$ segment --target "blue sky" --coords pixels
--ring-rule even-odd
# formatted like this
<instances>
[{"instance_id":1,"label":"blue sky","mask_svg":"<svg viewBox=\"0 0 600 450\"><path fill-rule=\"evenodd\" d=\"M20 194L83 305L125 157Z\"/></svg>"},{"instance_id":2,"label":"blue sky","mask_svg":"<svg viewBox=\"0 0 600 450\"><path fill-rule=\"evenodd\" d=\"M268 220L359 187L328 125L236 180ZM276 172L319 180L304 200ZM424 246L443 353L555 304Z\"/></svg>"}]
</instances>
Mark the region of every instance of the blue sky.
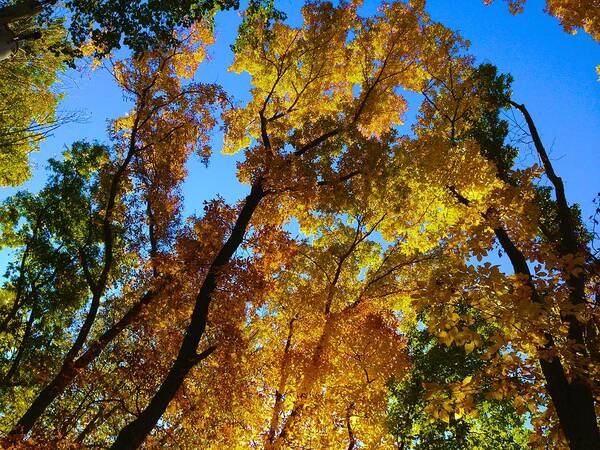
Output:
<instances>
[{"instance_id":1,"label":"blue sky","mask_svg":"<svg viewBox=\"0 0 600 450\"><path fill-rule=\"evenodd\" d=\"M458 31L472 43L471 52L479 62L489 62L498 66L501 72L509 72L514 76L513 100L527 104L559 173L565 180L569 201L581 203L586 219L593 211L592 199L600 190L600 86L595 68L600 62L600 45L581 32L574 36L565 33L556 19L544 13L542 0L529 0L524 13L512 17L503 1L499 0L487 8L481 0L428 0L427 9L433 18ZM67 95L60 109L67 111L81 111L87 118L86 122L65 125L43 143L41 152L33 155L34 178L19 188L37 190L43 183L47 158L59 156L72 142L81 139L108 142L105 132L107 121L122 114L128 107L111 77L103 69L92 72L71 70L63 76L60 87ZM232 201L246 194L248 188L238 183L235 177L235 163L240 156L220 156L221 137L217 134L214 139L215 153L208 170L196 159L189 163L189 177L184 186L186 212L201 211L203 201L218 194ZM226 72L233 57L229 46L233 41L239 17L235 11L218 14L216 29L217 44L210 50L210 62L200 67L199 79L220 83L241 102L248 98L249 77ZM277 6L289 13L290 20L297 22L300 1L278 0ZM374 11L379 0L365 0L364 11ZM523 147L523 161L533 161L533 151ZM0 200L13 193L17 189L0 189ZM405 116L408 123L414 116L414 108Z\"/></svg>"}]
</instances>

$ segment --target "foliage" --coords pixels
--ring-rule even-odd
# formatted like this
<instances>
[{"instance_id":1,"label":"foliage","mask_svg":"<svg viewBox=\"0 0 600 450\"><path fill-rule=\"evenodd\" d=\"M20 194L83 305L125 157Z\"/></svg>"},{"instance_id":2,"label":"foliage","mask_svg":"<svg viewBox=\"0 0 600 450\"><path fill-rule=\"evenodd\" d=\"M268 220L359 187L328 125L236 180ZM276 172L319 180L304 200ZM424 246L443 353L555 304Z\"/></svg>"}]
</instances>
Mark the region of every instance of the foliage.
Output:
<instances>
[{"instance_id":1,"label":"foliage","mask_svg":"<svg viewBox=\"0 0 600 450\"><path fill-rule=\"evenodd\" d=\"M409 449L515 449L527 448L529 433L525 425L525 416L517 413L509 401L503 400L486 400L484 396L475 399L474 408L464 417L464 411L451 408L444 409L438 417L431 418L427 410L427 384L434 383L442 386L458 382L462 385L468 385L473 377L485 363L478 352L466 353L462 348L448 347L438 341L426 331L413 331L409 340L409 352L411 359L411 367L408 375L398 383L392 382L390 392L391 397L389 410L388 425L398 448Z\"/></svg>"},{"instance_id":2,"label":"foliage","mask_svg":"<svg viewBox=\"0 0 600 450\"><path fill-rule=\"evenodd\" d=\"M30 177L29 154L39 149L40 142L60 124L70 119L68 116L57 114L56 110L61 97L56 85L70 58L68 54L69 45L66 41L66 31L61 20L41 23L42 39L30 42L24 42L15 56L0 63L0 136L0 186L14 186L22 183ZM29 19L11 25L17 34L29 31L37 25L36 21Z\"/></svg>"},{"instance_id":3,"label":"foliage","mask_svg":"<svg viewBox=\"0 0 600 450\"><path fill-rule=\"evenodd\" d=\"M302 8L302 22L293 26L266 1L265 11L250 4L234 47L231 71L248 75L252 85L250 100L241 104L220 86L196 81L214 34L210 19L185 23L173 42L150 47L130 58L111 61L114 78L131 104L131 110L108 126L109 145L77 143L59 160L51 160L49 181L39 193L18 193L0 208L1 241L14 255L0 294L1 402L9 406L0 418L4 446L147 448L497 448L585 448L581 442L594 442L596 387L585 380L597 379L597 307L594 299L597 268L577 206L569 205L525 107L511 100L511 78L488 63L477 67L460 35L431 20L420 1L383 3L373 16L360 16L360 2L308 2ZM217 125L222 125L224 154L239 153L237 180L250 186L247 196L232 205L217 197L206 202L201 212L185 217L182 186L193 154L209 166ZM543 166L515 167L519 149L505 143L511 127L501 114L511 106L524 114ZM401 130L409 90L419 94L422 101L410 134ZM508 271L489 255L498 250L515 270ZM568 407L556 393L557 373L569 398ZM553 189L538 186L545 172ZM588 428L576 428L568 416L574 417ZM152 35L136 29L142 41Z\"/></svg>"},{"instance_id":4,"label":"foliage","mask_svg":"<svg viewBox=\"0 0 600 450\"><path fill-rule=\"evenodd\" d=\"M100 201L102 169L107 163L108 150L101 146L78 143L66 154L64 161L50 160L52 173L45 188L37 194L20 193L8 199L2 206L2 246L17 248L14 261L9 266L4 287L2 331L3 376L2 385L3 395L13 399L10 409L6 409L2 417L3 423L10 423L35 393L35 387L46 382L58 365L65 347L73 337L72 327L76 324L77 311L86 304L87 284L78 261L82 252L89 258L89 270L95 271L101 256L97 247L102 232L98 225L103 205ZM43 352L43 358L39 358L39 352Z\"/></svg>"},{"instance_id":5,"label":"foliage","mask_svg":"<svg viewBox=\"0 0 600 450\"><path fill-rule=\"evenodd\" d=\"M178 43L177 31L191 27L195 23L211 19L217 11L240 8L240 0L187 0L183 1L163 0L153 2L109 0L94 1L86 0L68 0L56 7L56 1L36 0L0 1L0 11L10 23L16 20L10 15L19 16L9 8L15 6L26 12L42 9L40 17L42 22L52 21L51 17L64 16L69 18L69 35L74 45L70 55L77 56L90 52L99 57L103 57L120 48L124 45L138 55L150 48L158 48L165 45L172 46ZM274 7L273 0L249 0L246 10L253 14L282 16Z\"/></svg>"}]
</instances>

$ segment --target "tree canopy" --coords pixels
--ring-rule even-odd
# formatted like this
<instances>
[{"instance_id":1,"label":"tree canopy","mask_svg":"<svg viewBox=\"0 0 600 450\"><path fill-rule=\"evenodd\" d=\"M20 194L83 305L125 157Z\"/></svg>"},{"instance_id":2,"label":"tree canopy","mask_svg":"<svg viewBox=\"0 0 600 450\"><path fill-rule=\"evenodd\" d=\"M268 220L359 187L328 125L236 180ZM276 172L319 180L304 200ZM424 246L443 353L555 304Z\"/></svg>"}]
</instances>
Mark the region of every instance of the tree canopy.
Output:
<instances>
[{"instance_id":1,"label":"tree canopy","mask_svg":"<svg viewBox=\"0 0 600 450\"><path fill-rule=\"evenodd\" d=\"M20 71L34 79L23 92L0 80L6 92L7 128L24 143L1 144L1 183L18 184L27 177L27 156L51 122L59 97L51 87L67 61L62 53L49 50L56 42L79 49L92 42L98 59L124 42L133 51L102 60L131 107L91 143L83 137L49 162L47 181L39 191L20 191L0 204L0 245L11 257L0 291L0 441L5 448L249 448L446 449L600 448L597 413L600 393L598 283L599 267L593 231L569 197L528 109L512 92L513 78L490 63L478 64L463 36L429 17L423 1L382 2L376 13L363 15L360 1L306 1L298 24L288 20L271 2L251 2L244 11L229 70L249 78L252 90L244 102L218 83L199 81L216 34L212 17L217 8L239 8L238 2L109 2L71 2L71 43L61 21L29 50L0 63L0 70ZM217 195L192 216L184 212L184 188L190 161L197 157L209 168L220 139L223 153L238 156L237 179L247 186L245 197L232 203ZM528 134L538 163L522 164L519 147L509 137L517 129ZM411 129L401 126L411 106L417 110ZM508 122L506 112L512 109L523 122ZM43 100L35 110L28 108L34 94Z\"/></svg>"},{"instance_id":2,"label":"tree canopy","mask_svg":"<svg viewBox=\"0 0 600 450\"><path fill-rule=\"evenodd\" d=\"M73 115L57 112L57 108L61 98L60 90L56 85L60 75L67 67L69 46L62 20L54 20L39 22L33 19L25 19L11 25L16 34L29 32L37 27L42 29L42 38L31 42L24 42L15 56L0 62L0 142L0 186L16 186L27 180L30 176L29 153L38 150L40 142L59 125L73 119Z\"/></svg>"}]
</instances>

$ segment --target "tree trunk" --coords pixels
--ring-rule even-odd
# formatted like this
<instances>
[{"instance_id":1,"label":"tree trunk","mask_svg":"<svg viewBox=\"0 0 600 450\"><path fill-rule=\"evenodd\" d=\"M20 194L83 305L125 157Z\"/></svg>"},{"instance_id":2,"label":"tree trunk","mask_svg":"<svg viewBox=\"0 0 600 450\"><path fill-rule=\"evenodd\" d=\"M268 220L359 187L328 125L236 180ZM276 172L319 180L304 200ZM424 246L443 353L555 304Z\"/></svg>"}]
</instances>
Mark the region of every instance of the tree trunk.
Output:
<instances>
[{"instance_id":1,"label":"tree trunk","mask_svg":"<svg viewBox=\"0 0 600 450\"><path fill-rule=\"evenodd\" d=\"M565 384L559 383L553 388L549 385L549 389L565 434L572 449L600 449L600 437L595 410L593 392L584 374L574 373L570 382L565 378ZM583 251L583 245L579 242L576 229L566 195L563 181L556 173L540 137L534 122L525 105L511 101L511 105L518 109L522 114L527 124L535 147L544 167L545 171L555 190L560 238L558 245L558 251L561 256L571 255L575 257ZM576 306L586 303L585 292L585 285L586 279L585 272L582 267L580 272L576 274L565 274L565 281L570 290L569 297L571 305ZM577 351L584 359L587 355L584 334L585 324L580 322L574 314L569 312L565 314L563 318L569 325L568 337L578 347Z\"/></svg>"},{"instance_id":2,"label":"tree trunk","mask_svg":"<svg viewBox=\"0 0 600 450\"><path fill-rule=\"evenodd\" d=\"M566 375L562 364L558 357L548 359L540 358L540 365L546 381L546 385L557 413L562 428L572 450L579 450L600 449L600 436L597 425L593 398L589 386L576 377L570 382ZM514 272L526 276L531 289L532 301L540 302L538 295L531 280L531 274L526 259L522 253L514 244L503 228L497 227L494 231L502 247L510 259ZM549 341L546 345L552 347L551 336L546 336Z\"/></svg>"},{"instance_id":3,"label":"tree trunk","mask_svg":"<svg viewBox=\"0 0 600 450\"><path fill-rule=\"evenodd\" d=\"M119 333L126 327L137 319L145 306L157 295L158 291L148 291L120 320L93 342L83 354L75 360L64 363L57 375L41 392L18 422L9 433L6 439L2 443L7 445L21 438L30 431L35 423L41 416L54 399L59 396L74 379L81 370L86 368Z\"/></svg>"},{"instance_id":4,"label":"tree trunk","mask_svg":"<svg viewBox=\"0 0 600 450\"><path fill-rule=\"evenodd\" d=\"M569 443L571 450L577 450L600 449L600 435L598 431L594 406L594 400L589 386L578 377L569 382L562 363L558 357L550 358L540 358L540 365L546 381L546 387L557 413L561 427ZM501 246L509 258L515 274L525 275L531 294L531 301L537 303L541 301L533 283L531 274L525 257L515 244L502 226L498 226L493 230ZM468 207L471 202L463 196L453 187L449 186L449 190L457 199L460 203ZM552 336L546 333L547 342L544 350L548 350L554 347ZM488 214L484 212L483 217L489 219Z\"/></svg>"},{"instance_id":5,"label":"tree trunk","mask_svg":"<svg viewBox=\"0 0 600 450\"><path fill-rule=\"evenodd\" d=\"M14 359L9 370L5 375L2 382L2 386L9 386L12 378L17 371L22 357L28 344L29 338L31 334L33 323L35 319L34 309L32 309L29 316L21 343Z\"/></svg>"},{"instance_id":6,"label":"tree trunk","mask_svg":"<svg viewBox=\"0 0 600 450\"><path fill-rule=\"evenodd\" d=\"M114 443L110 448L114 450L122 450L137 449L153 429L180 387L191 368L201 360L207 357L215 349L213 347L198 355L197 348L206 328L208 312L212 295L217 285L219 273L230 260L241 244L253 214L262 199L266 195L262 185L262 181L260 177L253 185L238 216L230 236L221 248L211 265L204 281L197 296L190 323L187 329L177 357L165 379L148 405L137 418L121 430Z\"/></svg>"},{"instance_id":7,"label":"tree trunk","mask_svg":"<svg viewBox=\"0 0 600 450\"><path fill-rule=\"evenodd\" d=\"M8 24L26 18L35 16L42 11L44 4L55 4L57 0L26 0L15 5L11 5L0 8L0 24Z\"/></svg>"}]
</instances>

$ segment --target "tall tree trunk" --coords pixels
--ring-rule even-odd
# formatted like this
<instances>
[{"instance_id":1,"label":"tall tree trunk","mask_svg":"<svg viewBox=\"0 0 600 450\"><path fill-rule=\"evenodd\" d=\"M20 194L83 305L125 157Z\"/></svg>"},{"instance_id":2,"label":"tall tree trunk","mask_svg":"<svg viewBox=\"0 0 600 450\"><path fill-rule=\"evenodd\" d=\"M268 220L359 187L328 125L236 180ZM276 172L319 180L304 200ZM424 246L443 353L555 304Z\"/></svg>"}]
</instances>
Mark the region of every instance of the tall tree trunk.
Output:
<instances>
[{"instance_id":1,"label":"tall tree trunk","mask_svg":"<svg viewBox=\"0 0 600 450\"><path fill-rule=\"evenodd\" d=\"M566 380L566 385L555 386L555 395L551 394L561 421L563 429L572 449L600 449L600 437L595 410L595 401L590 382L584 374L574 372L571 376L571 380ZM555 191L560 239L558 243L558 251L561 256L570 256L575 257L585 253L584 244L580 242L571 211L567 200L563 181L556 173L550 160L534 122L525 105L511 101L511 105L518 109L524 117L527 124L535 147L544 167L545 172L553 186ZM578 273L565 273L565 281L569 289L569 299L572 307L586 303L585 293L586 273L581 267ZM569 326L568 337L578 347L575 353L586 359L587 354L584 329L585 325L571 312L567 312L563 317ZM563 412L559 412L559 406Z\"/></svg>"},{"instance_id":2,"label":"tall tree trunk","mask_svg":"<svg viewBox=\"0 0 600 450\"><path fill-rule=\"evenodd\" d=\"M6 6L0 9L0 24L7 24L22 19L35 16L41 12L44 3L55 3L53 2L47 2L35 0L27 0L13 5Z\"/></svg>"},{"instance_id":3,"label":"tall tree trunk","mask_svg":"<svg viewBox=\"0 0 600 450\"><path fill-rule=\"evenodd\" d=\"M2 386L9 386L12 378L17 371L21 360L26 348L28 344L29 338L31 334L33 323L35 319L35 306L30 313L23 336L21 342L21 343L9 370L5 375L2 381Z\"/></svg>"},{"instance_id":4,"label":"tall tree trunk","mask_svg":"<svg viewBox=\"0 0 600 450\"><path fill-rule=\"evenodd\" d=\"M26 412L9 433L7 437L2 443L7 445L21 438L30 431L35 423L54 399L60 395L69 384L73 381L80 371L86 368L119 333L138 318L144 307L150 303L160 291L160 289L149 291L116 323L91 344L85 352L78 358L64 364L55 378L42 390Z\"/></svg>"},{"instance_id":5,"label":"tall tree trunk","mask_svg":"<svg viewBox=\"0 0 600 450\"><path fill-rule=\"evenodd\" d=\"M558 357L551 358L540 358L539 362L546 381L546 387L554 405L562 429L569 443L571 450L577 450L600 449L600 437L597 426L593 398L589 386L585 385L587 389L583 389L575 376L570 382L567 376L562 363ZM525 276L531 292L531 301L538 304L541 300L532 280L532 276L524 254L520 251L502 226L498 226L493 229L497 239L510 261L513 268L514 273ZM469 206L471 202L459 193L453 186L447 187L462 205ZM545 337L547 341L544 350L551 350L554 346L553 337L547 333ZM484 219L489 219L488 213L483 213Z\"/></svg>"},{"instance_id":6,"label":"tall tree trunk","mask_svg":"<svg viewBox=\"0 0 600 450\"><path fill-rule=\"evenodd\" d=\"M575 376L570 382L558 357L554 357L550 359L540 358L540 365L546 381L546 385L559 419L560 424L572 450L600 449L600 436L598 432L594 407L594 401L589 388L586 383L584 390ZM538 295L532 282L531 275L526 259L523 254L514 244L503 228L497 227L494 231L502 247L510 259L514 272L526 276L532 293L532 301L539 301ZM548 341L546 345L550 349L553 345L550 336L545 336Z\"/></svg>"},{"instance_id":7,"label":"tall tree trunk","mask_svg":"<svg viewBox=\"0 0 600 450\"><path fill-rule=\"evenodd\" d=\"M289 320L289 329L288 334L284 348L280 369L280 378L277 389L275 393L275 400L271 416L268 434L265 440L264 446L266 449L272 447L277 432L279 428L279 421L284 399L284 394L287 382L288 363L293 334L293 326L297 316Z\"/></svg>"},{"instance_id":8,"label":"tall tree trunk","mask_svg":"<svg viewBox=\"0 0 600 450\"><path fill-rule=\"evenodd\" d=\"M211 265L197 295L190 323L187 329L177 357L165 379L148 405L137 418L121 430L114 443L110 448L114 450L125 450L138 448L152 430L177 392L191 368L200 361L209 355L216 348L212 347L200 354L196 352L206 326L209 307L213 293L217 285L219 275L224 266L228 264L234 254L241 244L254 212L266 194L263 188L261 177L253 185L238 216L230 236L221 248Z\"/></svg>"}]
</instances>

